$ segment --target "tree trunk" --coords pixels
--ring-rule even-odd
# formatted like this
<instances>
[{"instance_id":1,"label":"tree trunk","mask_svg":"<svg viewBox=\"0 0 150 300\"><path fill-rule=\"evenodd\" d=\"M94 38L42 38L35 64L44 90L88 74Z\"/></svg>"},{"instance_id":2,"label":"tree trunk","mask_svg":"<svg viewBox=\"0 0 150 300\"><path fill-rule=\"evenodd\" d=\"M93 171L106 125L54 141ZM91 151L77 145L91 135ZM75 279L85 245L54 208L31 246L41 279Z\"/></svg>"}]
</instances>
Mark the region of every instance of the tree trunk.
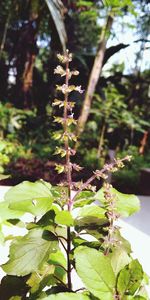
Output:
<instances>
[{"instance_id":1,"label":"tree trunk","mask_svg":"<svg viewBox=\"0 0 150 300\"><path fill-rule=\"evenodd\" d=\"M9 25L10 17L10 12L9 12L5 25L2 39L0 47L0 57L1 55L1 54L4 49L5 44L6 40L7 33Z\"/></svg>"},{"instance_id":2,"label":"tree trunk","mask_svg":"<svg viewBox=\"0 0 150 300\"><path fill-rule=\"evenodd\" d=\"M29 106L29 101L28 96L30 99L30 93L32 88L33 82L33 70L36 57L36 55L35 54L31 54L27 56L27 60L24 67L24 70L22 78L22 88L24 95L24 107L31 107L32 105L31 106L32 102Z\"/></svg>"},{"instance_id":3,"label":"tree trunk","mask_svg":"<svg viewBox=\"0 0 150 300\"><path fill-rule=\"evenodd\" d=\"M96 56L94 62L92 70L90 76L88 84L84 101L80 116L78 120L77 131L77 132L78 138L83 131L84 131L85 125L89 115L92 101L93 95L102 70L104 56L106 49L106 45L111 27L112 27L113 19L113 17L110 13L107 18L107 21L105 27L103 28Z\"/></svg>"},{"instance_id":4,"label":"tree trunk","mask_svg":"<svg viewBox=\"0 0 150 300\"><path fill-rule=\"evenodd\" d=\"M106 126L105 121L104 121L101 131L100 136L98 148L97 154L97 158L100 158L103 146L104 142L104 136L106 128Z\"/></svg>"},{"instance_id":5,"label":"tree trunk","mask_svg":"<svg viewBox=\"0 0 150 300\"><path fill-rule=\"evenodd\" d=\"M146 144L147 144L148 135L148 131L145 131L142 139L140 143L141 143L141 145L139 149L139 154L142 155L144 154Z\"/></svg>"},{"instance_id":6,"label":"tree trunk","mask_svg":"<svg viewBox=\"0 0 150 300\"><path fill-rule=\"evenodd\" d=\"M15 65L17 70L16 83L16 94L19 95L17 99L17 103L16 103L18 107L22 107L31 108L33 104L32 88L33 82L33 70L36 57L38 50L36 43L38 29L39 23L39 17L32 18L32 16L29 16L29 18L28 23L24 24L21 29L19 34L19 38L16 47L15 51L16 57L16 61Z\"/></svg>"}]
</instances>

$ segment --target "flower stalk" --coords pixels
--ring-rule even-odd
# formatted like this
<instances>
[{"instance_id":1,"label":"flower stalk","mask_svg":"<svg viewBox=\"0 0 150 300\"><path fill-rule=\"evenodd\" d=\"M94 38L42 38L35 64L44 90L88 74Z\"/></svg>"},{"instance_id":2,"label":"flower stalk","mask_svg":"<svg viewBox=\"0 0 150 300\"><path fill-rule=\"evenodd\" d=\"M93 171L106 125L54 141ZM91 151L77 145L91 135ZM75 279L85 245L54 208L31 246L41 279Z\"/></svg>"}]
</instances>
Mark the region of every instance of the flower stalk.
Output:
<instances>
[{"instance_id":1,"label":"flower stalk","mask_svg":"<svg viewBox=\"0 0 150 300\"><path fill-rule=\"evenodd\" d=\"M110 183L105 183L104 186L104 195L105 201L106 215L109 221L108 233L104 240L104 245L105 249L104 251L104 255L108 255L112 246L116 246L114 245L118 242L117 241L115 237L115 232L117 228L117 226L115 226L115 221L117 221L120 216L116 211L116 195L112 193L111 188L112 190L112 185L108 184Z\"/></svg>"},{"instance_id":2,"label":"flower stalk","mask_svg":"<svg viewBox=\"0 0 150 300\"><path fill-rule=\"evenodd\" d=\"M57 90L64 95L64 100L56 99L54 101L53 106L63 107L63 117L59 117L55 116L54 121L62 125L63 129L63 133L61 134L59 133L55 134L55 139L59 139L63 142L63 147L57 147L55 153L65 158L65 164L57 164L56 168L59 173L65 172L67 181L63 184L68 188L68 197L63 209L67 206L67 210L71 213L76 198L79 193L86 189L93 190L94 187L90 184L96 179L101 180L106 180L108 176L108 173L115 172L120 168L124 167L124 161L130 161L131 157L127 156L122 159L115 159L113 163L107 164L100 170L95 170L92 175L88 180L84 182L74 183L72 180L72 170L80 171L82 168L75 163L71 163L71 156L75 155L76 151L70 147L70 142L77 142L77 136L71 131L70 126L78 124L74 118L72 111L74 107L75 103L69 100L69 95L72 91L76 91L82 93L83 91L80 86L70 85L69 82L72 76L77 76L80 72L70 70L70 63L72 60L72 54L67 50L64 56L59 54L58 58L61 64L66 66L65 67L57 66L54 73L61 76L61 77L65 77L65 83L61 85L57 85ZM108 256L110 248L113 243L113 234L115 230L114 221L118 217L115 213L114 200L114 195L112 195L110 189L111 187L107 182L104 187L105 191L104 196L105 194L107 216L109 223L108 233L107 240L104 241L105 247L104 254ZM67 286L69 290L72 290L72 282L71 277L72 265L70 255L72 249L71 232L71 227L67 225L67 234L65 250L67 258ZM77 191L73 198L71 196L71 191L77 188Z\"/></svg>"},{"instance_id":3,"label":"flower stalk","mask_svg":"<svg viewBox=\"0 0 150 300\"><path fill-rule=\"evenodd\" d=\"M68 211L71 211L72 206L71 195L71 187L72 183L71 168L70 159L69 142L67 137L64 141L65 145L66 159L67 177L68 189L68 201L67 205L68 207ZM68 133L67 118L68 120L68 95L69 77L69 54L67 50L66 55L66 74L65 83L66 89L64 103L64 133L66 137ZM71 284L71 265L69 255L70 255L71 247L71 232L70 227L67 227L67 273L68 289L72 290L71 289L72 285Z\"/></svg>"},{"instance_id":4,"label":"flower stalk","mask_svg":"<svg viewBox=\"0 0 150 300\"><path fill-rule=\"evenodd\" d=\"M66 172L67 182L68 193L67 208L70 213L73 207L73 200L71 199L72 179L72 170L75 166L71 162L70 157L75 154L73 149L70 148L69 141L72 140L76 140L76 137L70 131L69 126L76 123L73 117L72 110L74 106L74 102L70 102L68 98L69 97L69 93L73 91L73 90L77 91L81 93L82 91L80 86L69 85L69 81L72 75L78 75L78 71L70 71L69 64L72 60L72 56L67 49L65 56L58 55L58 58L62 64L65 64L65 70L62 66L58 66L53 73L58 74L62 77L65 76L65 83L61 86L57 86L57 90L62 92L64 95L64 101L59 100L55 98L54 104L55 106L64 107L63 118L55 117L55 122L62 123L63 127L63 134L61 138L64 143L64 149L60 148L57 148L57 153L61 155L61 156L65 156L66 160L65 167L61 167L60 165L57 165L57 169L60 174L62 170ZM67 246L66 250L67 256L67 274L68 288L70 291L72 287L71 280L71 270L72 270L70 258L71 244L71 229L68 225L67 230Z\"/></svg>"}]
</instances>

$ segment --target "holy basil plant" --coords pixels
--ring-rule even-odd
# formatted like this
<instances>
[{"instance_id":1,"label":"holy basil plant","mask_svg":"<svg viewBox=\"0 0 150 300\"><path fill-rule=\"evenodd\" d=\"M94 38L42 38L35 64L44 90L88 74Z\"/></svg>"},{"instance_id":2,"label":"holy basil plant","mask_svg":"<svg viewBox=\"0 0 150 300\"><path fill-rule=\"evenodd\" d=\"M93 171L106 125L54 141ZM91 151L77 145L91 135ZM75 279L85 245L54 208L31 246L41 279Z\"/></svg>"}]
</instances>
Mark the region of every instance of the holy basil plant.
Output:
<instances>
[{"instance_id":1,"label":"holy basil plant","mask_svg":"<svg viewBox=\"0 0 150 300\"><path fill-rule=\"evenodd\" d=\"M63 130L55 133L54 137L59 140L59 145L56 149L56 153L62 157L62 164L56 164L57 173L65 172L66 180L56 187L42 180L31 182L25 181L12 188L5 194L4 201L0 203L0 215L1 229L5 225L16 226L16 231L24 227L24 236L1 236L1 242L10 244L8 260L1 267L5 276L1 279L0 290L0 300L36 300L40 299L47 300L145 300L149 298L145 286L149 281L138 260L133 258L130 243L122 237L118 223L118 217L127 217L138 211L140 207L138 198L134 195L126 195L119 192L107 182L108 172L114 172L123 167L125 162L130 160L129 156L119 159L115 159L113 163L107 164L100 170L95 170L92 175L86 182L72 182L72 170L80 171L81 167L70 158L75 155L76 150L72 146L77 138L72 129L76 123L72 111L75 102L70 101L70 95L73 90L82 93L81 86L69 85L69 81L73 75L79 75L77 70L71 71L69 65L73 57L67 50L64 56L58 55L60 63L66 67L59 65L54 72L65 78L65 83L56 87L58 91L63 93L64 99L54 99L54 106L63 108L63 116L54 118L55 122L62 124ZM103 187L97 192L91 183L96 179L103 180ZM30 216L31 221L27 222L27 216Z\"/></svg>"}]
</instances>

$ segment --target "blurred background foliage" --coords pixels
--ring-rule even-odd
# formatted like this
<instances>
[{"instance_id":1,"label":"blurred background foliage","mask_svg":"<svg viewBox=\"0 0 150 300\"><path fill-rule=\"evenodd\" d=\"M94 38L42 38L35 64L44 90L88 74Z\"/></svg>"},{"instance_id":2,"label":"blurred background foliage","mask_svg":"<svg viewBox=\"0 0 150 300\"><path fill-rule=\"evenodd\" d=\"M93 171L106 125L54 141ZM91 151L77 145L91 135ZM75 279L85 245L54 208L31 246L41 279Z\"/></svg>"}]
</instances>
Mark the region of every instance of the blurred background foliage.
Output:
<instances>
[{"instance_id":1,"label":"blurred background foliage","mask_svg":"<svg viewBox=\"0 0 150 300\"><path fill-rule=\"evenodd\" d=\"M76 159L81 161L85 168L85 173L90 172L94 168L98 168L106 161L111 159L110 151L119 156L131 152L134 157L134 162L120 173L114 175L112 180L123 190L131 191L138 188L141 168L150 167L150 140L149 136L150 118L150 69L146 59L150 41L150 6L148 0L106 0L85 1L79 0L1 0L0 5L0 174L12 174L12 184L26 179L34 180L41 177L54 183L59 179L54 170L54 162L57 158L53 155L56 144L52 137L55 131L59 130L53 120L53 115L52 102L56 95L55 86L59 81L58 77L53 75L53 71L57 64L57 52L63 52L67 48L74 54L72 66L80 71L80 76L75 79L75 83L83 86L85 93L79 96L75 93L70 96L76 101L75 116L79 121L77 130L79 137L78 153ZM130 68L128 57L121 63L120 55L129 49L133 59ZM89 108L87 115L85 117L85 109L87 103ZM126 33L130 32L129 39ZM130 41L130 35L134 37ZM143 68L143 61L146 62Z\"/></svg>"}]
</instances>

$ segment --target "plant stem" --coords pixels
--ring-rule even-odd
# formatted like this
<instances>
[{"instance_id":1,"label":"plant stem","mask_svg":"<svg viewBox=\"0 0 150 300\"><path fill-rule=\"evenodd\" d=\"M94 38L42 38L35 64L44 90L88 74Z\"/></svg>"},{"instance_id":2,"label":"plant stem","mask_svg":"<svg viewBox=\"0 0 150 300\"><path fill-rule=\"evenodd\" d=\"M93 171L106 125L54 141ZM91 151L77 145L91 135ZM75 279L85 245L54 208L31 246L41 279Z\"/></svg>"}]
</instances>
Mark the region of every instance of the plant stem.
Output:
<instances>
[{"instance_id":1,"label":"plant stem","mask_svg":"<svg viewBox=\"0 0 150 300\"><path fill-rule=\"evenodd\" d=\"M66 159L67 175L68 193L68 200L67 205L69 213L72 209L71 191L72 181L72 177L71 175L72 169L70 161L70 153L68 137L65 139L65 143ZM68 287L70 290L72 286L71 279L71 264L70 260L71 242L71 232L70 227L67 227L67 275ZM64 110L64 133L67 133L68 131L67 125L68 109L68 92L65 93ZM67 88L69 84L69 56L66 63L66 78L65 82ZM68 56L68 52L66 50L66 56Z\"/></svg>"},{"instance_id":2,"label":"plant stem","mask_svg":"<svg viewBox=\"0 0 150 300\"><path fill-rule=\"evenodd\" d=\"M65 283L55 275L52 276L64 286L66 287Z\"/></svg>"},{"instance_id":3,"label":"plant stem","mask_svg":"<svg viewBox=\"0 0 150 300\"><path fill-rule=\"evenodd\" d=\"M71 171L70 154L69 145L68 136L66 140L65 138L65 145L66 157L67 175L68 191L69 191L68 196L69 194L68 200L68 204L67 202L68 207L68 211L71 211L72 208L71 193L72 180ZM64 133L67 133L68 131L67 125L68 109L68 93L67 91L65 95L64 106ZM66 78L65 83L68 88L69 82L69 58L68 61L66 63ZM67 53L66 54L67 56Z\"/></svg>"},{"instance_id":4,"label":"plant stem","mask_svg":"<svg viewBox=\"0 0 150 300\"><path fill-rule=\"evenodd\" d=\"M60 235L57 235L57 238L62 239L66 242L67 242L67 239L64 237Z\"/></svg>"},{"instance_id":5,"label":"plant stem","mask_svg":"<svg viewBox=\"0 0 150 300\"><path fill-rule=\"evenodd\" d=\"M106 247L106 249L104 251L104 255L107 256L108 255L110 250L110 246ZM108 241L110 244L111 240L112 235L110 229L108 232ZM113 219L111 219L109 229L113 227L114 225Z\"/></svg>"},{"instance_id":6,"label":"plant stem","mask_svg":"<svg viewBox=\"0 0 150 300\"><path fill-rule=\"evenodd\" d=\"M98 177L96 173L94 173L86 182L85 181L79 190L78 190L72 199L72 201L73 203L78 194L88 187L88 185L92 182ZM108 164L104 165L104 166L100 171L101 173L105 173L109 171L108 168L108 167L111 168L115 167L117 165L117 161L114 161L114 162L107 165ZM128 160L126 156L125 158L121 159L120 158L120 162L122 162L126 160Z\"/></svg>"},{"instance_id":7,"label":"plant stem","mask_svg":"<svg viewBox=\"0 0 150 300\"><path fill-rule=\"evenodd\" d=\"M66 273L67 271L67 269L63 266L59 264L55 264L55 266L62 268Z\"/></svg>"},{"instance_id":8,"label":"plant stem","mask_svg":"<svg viewBox=\"0 0 150 300\"><path fill-rule=\"evenodd\" d=\"M85 189L86 189L86 188L90 183L94 181L94 178L95 180L97 176L96 175L95 173L94 175L93 175L84 183L83 184L81 188L77 191L72 200L73 201L74 201L76 197L79 193Z\"/></svg>"},{"instance_id":9,"label":"plant stem","mask_svg":"<svg viewBox=\"0 0 150 300\"><path fill-rule=\"evenodd\" d=\"M59 240L59 241L63 247L67 254L67 249L61 240Z\"/></svg>"},{"instance_id":10,"label":"plant stem","mask_svg":"<svg viewBox=\"0 0 150 300\"><path fill-rule=\"evenodd\" d=\"M70 227L67 227L67 239L68 237L67 246L67 274L68 288L70 289L72 288L71 275L71 264L70 259L71 243L71 234Z\"/></svg>"}]
</instances>

